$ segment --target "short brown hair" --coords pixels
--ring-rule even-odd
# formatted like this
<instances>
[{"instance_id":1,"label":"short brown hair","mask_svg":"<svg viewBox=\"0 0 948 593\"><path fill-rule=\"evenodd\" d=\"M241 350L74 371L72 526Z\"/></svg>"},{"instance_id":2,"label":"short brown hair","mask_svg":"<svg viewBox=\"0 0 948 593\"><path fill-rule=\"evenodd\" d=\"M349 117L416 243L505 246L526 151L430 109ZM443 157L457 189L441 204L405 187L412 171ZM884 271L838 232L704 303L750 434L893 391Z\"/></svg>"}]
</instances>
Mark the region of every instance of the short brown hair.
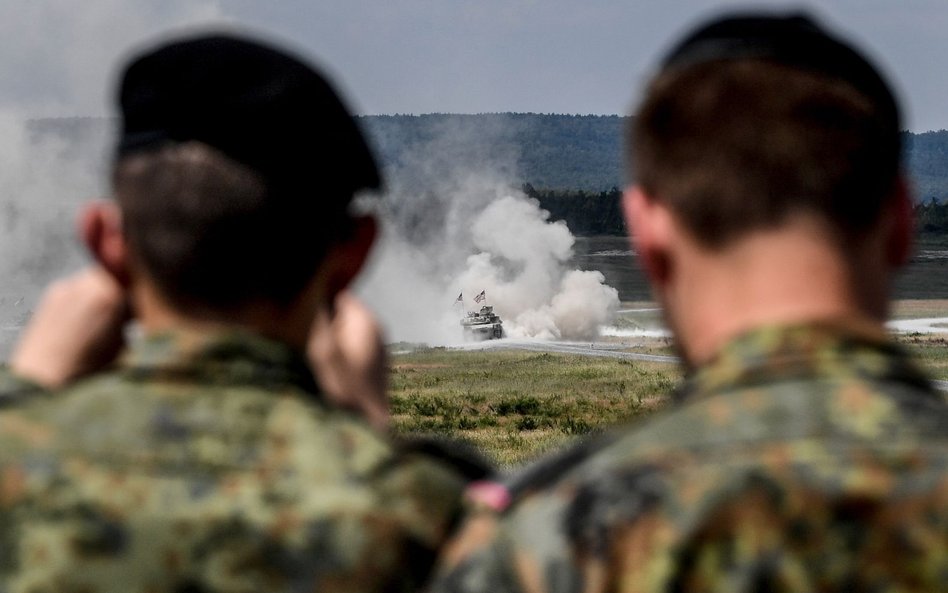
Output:
<instances>
[{"instance_id":1,"label":"short brown hair","mask_svg":"<svg viewBox=\"0 0 948 593\"><path fill-rule=\"evenodd\" d=\"M822 217L846 239L859 237L877 221L887 198L891 196L898 175L900 154L899 136L876 104L849 84L818 73L761 59L737 59L705 62L666 70L653 81L630 128L630 157L638 183L652 196L668 204L685 226L705 247L720 248L749 231L777 227L795 213L812 213Z\"/></svg>"},{"instance_id":2,"label":"short brown hair","mask_svg":"<svg viewBox=\"0 0 948 593\"><path fill-rule=\"evenodd\" d=\"M344 230L349 219L344 207L329 207L349 200L288 199L272 195L262 178L253 170L200 141L189 141L119 158L113 170L113 187L123 215L124 231L134 257L140 261L164 297L177 307L224 312L263 301L284 305L296 298L315 274L331 242Z\"/></svg>"}]
</instances>

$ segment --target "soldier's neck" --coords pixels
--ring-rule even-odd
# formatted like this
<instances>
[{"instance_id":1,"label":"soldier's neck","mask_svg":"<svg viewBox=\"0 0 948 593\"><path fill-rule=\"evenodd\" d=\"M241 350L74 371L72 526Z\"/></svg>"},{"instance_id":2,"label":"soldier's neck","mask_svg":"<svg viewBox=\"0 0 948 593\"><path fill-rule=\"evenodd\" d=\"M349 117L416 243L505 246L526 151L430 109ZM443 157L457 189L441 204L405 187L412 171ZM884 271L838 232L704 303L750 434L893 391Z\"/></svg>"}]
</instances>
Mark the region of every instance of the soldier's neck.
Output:
<instances>
[{"instance_id":1,"label":"soldier's neck","mask_svg":"<svg viewBox=\"0 0 948 593\"><path fill-rule=\"evenodd\" d=\"M878 259L866 252L859 263L843 256L833 244L812 233L774 231L752 236L725 251L713 253L691 246L679 253L676 259L676 280L664 295L670 321L679 340L679 345L688 363L693 366L707 362L726 343L741 333L767 325L792 324L842 318L859 319L881 325L886 318L888 271Z\"/></svg>"},{"instance_id":2,"label":"soldier's neck","mask_svg":"<svg viewBox=\"0 0 948 593\"><path fill-rule=\"evenodd\" d=\"M169 303L151 282L136 282L131 291L132 303L135 317L145 334L162 333L172 331L182 331L202 333L214 333L237 329L252 332L283 342L301 352L305 352L316 306L304 306L300 304L287 307L280 307L273 304L259 304L242 308L238 311L218 313L206 310L186 311Z\"/></svg>"}]
</instances>

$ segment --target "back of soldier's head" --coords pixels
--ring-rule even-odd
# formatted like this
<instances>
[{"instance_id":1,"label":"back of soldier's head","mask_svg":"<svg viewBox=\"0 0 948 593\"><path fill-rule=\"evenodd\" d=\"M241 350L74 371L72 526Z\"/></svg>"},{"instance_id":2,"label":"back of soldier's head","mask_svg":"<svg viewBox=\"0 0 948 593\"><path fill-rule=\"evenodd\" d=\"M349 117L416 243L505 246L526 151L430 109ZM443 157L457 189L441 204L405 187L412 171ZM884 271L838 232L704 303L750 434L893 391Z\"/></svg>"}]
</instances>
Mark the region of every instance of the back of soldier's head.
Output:
<instances>
[{"instance_id":1,"label":"back of soldier's head","mask_svg":"<svg viewBox=\"0 0 948 593\"><path fill-rule=\"evenodd\" d=\"M258 42L225 35L209 35L175 41L147 51L132 59L122 75L119 93L122 121L113 174L114 189L122 211L125 234L133 253L166 298L177 306L227 310L263 301L280 304L290 303L315 275L329 247L349 230L348 206L356 190L379 187L378 170L353 119L327 81L310 66L283 51Z\"/></svg>"},{"instance_id":2,"label":"back of soldier's head","mask_svg":"<svg viewBox=\"0 0 948 593\"><path fill-rule=\"evenodd\" d=\"M886 200L892 196L899 172L900 137L898 108L887 83L862 55L803 16L738 15L718 19L693 31L669 53L649 88L630 131L632 166L638 181L649 195L668 204L691 234L708 248L720 248L752 231L780 226L797 214L816 215L827 221L845 243L856 240L876 224Z\"/></svg>"}]
</instances>

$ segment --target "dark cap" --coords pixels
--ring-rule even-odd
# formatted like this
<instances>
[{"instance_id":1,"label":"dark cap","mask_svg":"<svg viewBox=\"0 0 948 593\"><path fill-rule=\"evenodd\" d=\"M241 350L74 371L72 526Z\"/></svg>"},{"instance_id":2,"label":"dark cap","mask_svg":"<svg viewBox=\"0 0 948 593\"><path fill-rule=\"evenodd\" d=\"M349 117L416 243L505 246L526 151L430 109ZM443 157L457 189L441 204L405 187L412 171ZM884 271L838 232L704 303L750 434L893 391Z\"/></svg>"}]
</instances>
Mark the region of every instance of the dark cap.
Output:
<instances>
[{"instance_id":1,"label":"dark cap","mask_svg":"<svg viewBox=\"0 0 948 593\"><path fill-rule=\"evenodd\" d=\"M325 78L312 67L278 49L260 43L225 35L210 35L174 41L133 58L122 75L119 92L122 128L117 147L118 157L160 146L165 142L201 141L259 172L272 190L291 194L329 190L347 195L362 188L378 188L380 181L376 164L353 118Z\"/></svg>"},{"instance_id":2,"label":"dark cap","mask_svg":"<svg viewBox=\"0 0 948 593\"><path fill-rule=\"evenodd\" d=\"M761 59L808 71L847 83L872 101L896 131L900 130L900 118L897 104L890 86L875 67L848 43L826 31L805 14L794 14L783 16L752 13L742 13L724 16L698 27L673 48L662 62L662 69L666 70L720 60Z\"/></svg>"}]
</instances>

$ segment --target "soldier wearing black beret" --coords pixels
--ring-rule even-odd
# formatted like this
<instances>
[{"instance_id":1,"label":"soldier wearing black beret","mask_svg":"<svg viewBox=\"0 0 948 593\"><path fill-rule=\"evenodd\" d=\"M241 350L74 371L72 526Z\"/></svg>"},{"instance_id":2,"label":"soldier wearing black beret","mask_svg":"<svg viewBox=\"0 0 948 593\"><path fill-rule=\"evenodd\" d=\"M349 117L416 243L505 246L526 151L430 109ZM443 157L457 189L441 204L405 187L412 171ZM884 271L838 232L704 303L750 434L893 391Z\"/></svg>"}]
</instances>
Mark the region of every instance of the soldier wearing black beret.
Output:
<instances>
[{"instance_id":1,"label":"soldier wearing black beret","mask_svg":"<svg viewBox=\"0 0 948 593\"><path fill-rule=\"evenodd\" d=\"M458 508L463 477L422 449L401 453L375 431L387 422L378 326L345 289L361 267L375 237L374 220L348 210L355 191L379 187L378 170L353 118L324 78L301 59L266 44L225 34L179 40L139 53L123 71L119 92L121 119L112 177L115 201L89 206L79 226L96 265L51 287L0 377L0 420L0 486L3 509L0 589L14 591L405 591L420 586ZM134 319L142 335L125 346L123 327ZM306 351L318 368L318 384Z\"/></svg>"}]
</instances>

